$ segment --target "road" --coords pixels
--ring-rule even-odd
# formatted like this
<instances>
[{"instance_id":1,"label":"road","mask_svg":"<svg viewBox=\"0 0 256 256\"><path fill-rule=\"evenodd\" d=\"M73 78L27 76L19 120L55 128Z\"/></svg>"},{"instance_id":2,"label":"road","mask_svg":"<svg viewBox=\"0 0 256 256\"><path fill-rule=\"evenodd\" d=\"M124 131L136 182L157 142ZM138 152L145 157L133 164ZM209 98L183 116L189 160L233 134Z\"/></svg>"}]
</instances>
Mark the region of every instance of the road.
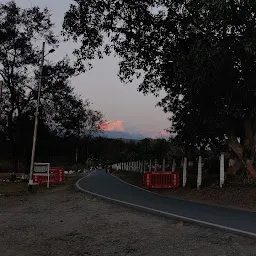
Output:
<instances>
[{"instance_id":1,"label":"road","mask_svg":"<svg viewBox=\"0 0 256 256\"><path fill-rule=\"evenodd\" d=\"M81 179L76 183L76 187L80 190L85 192L102 198L110 201L133 207L137 209L169 217L179 218L185 221L196 223L207 226L218 228L245 235L256 237L256 213L247 211L226 208L202 204L163 196L155 194L128 184L113 176L102 171L94 171L89 175Z\"/></svg>"}]
</instances>

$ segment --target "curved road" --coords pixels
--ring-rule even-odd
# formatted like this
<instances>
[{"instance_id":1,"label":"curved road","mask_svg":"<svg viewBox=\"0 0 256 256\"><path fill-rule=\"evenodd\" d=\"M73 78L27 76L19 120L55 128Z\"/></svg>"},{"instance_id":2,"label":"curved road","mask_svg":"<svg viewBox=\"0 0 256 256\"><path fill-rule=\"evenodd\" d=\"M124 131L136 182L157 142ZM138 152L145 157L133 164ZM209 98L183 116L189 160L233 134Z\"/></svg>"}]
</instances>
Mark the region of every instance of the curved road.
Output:
<instances>
[{"instance_id":1,"label":"curved road","mask_svg":"<svg viewBox=\"0 0 256 256\"><path fill-rule=\"evenodd\" d=\"M95 171L76 182L76 186L79 190L104 199L132 207L141 210L153 213L167 217L178 218L188 222L192 222L207 226L218 228L245 235L256 237L256 212L251 212L208 205L177 199L161 196L139 188L124 182L113 176L102 171Z\"/></svg>"}]
</instances>

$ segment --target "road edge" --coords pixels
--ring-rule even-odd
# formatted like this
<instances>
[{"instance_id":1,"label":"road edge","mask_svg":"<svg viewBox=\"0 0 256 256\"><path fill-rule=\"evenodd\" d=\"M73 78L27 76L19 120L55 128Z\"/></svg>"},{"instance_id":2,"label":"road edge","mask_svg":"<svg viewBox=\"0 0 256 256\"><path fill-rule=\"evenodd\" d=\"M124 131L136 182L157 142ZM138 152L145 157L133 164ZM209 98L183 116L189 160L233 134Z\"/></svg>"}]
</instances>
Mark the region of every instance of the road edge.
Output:
<instances>
[{"instance_id":1,"label":"road edge","mask_svg":"<svg viewBox=\"0 0 256 256\"><path fill-rule=\"evenodd\" d=\"M217 207L221 208L234 210L243 211L245 212L256 213L256 210L253 210L240 207L230 206L225 206L220 204L207 202L199 201L188 199L184 199L180 197L171 196L165 195L160 194L156 192L153 192L142 187L137 186L125 181L122 179L113 174L109 174L113 177L119 180L119 181L136 188L147 192L152 194L167 198L175 199L176 200L183 201L205 205Z\"/></svg>"},{"instance_id":2,"label":"road edge","mask_svg":"<svg viewBox=\"0 0 256 256\"><path fill-rule=\"evenodd\" d=\"M171 219L177 219L185 222L199 225L204 227L217 229L223 231L229 232L238 235L240 235L255 239L256 237L256 233L249 232L220 225L191 218L186 217L181 215L174 214L150 208L135 204L115 199L98 194L88 190L84 189L79 185L80 181L89 177L93 172L87 175L87 176L80 179L75 183L76 190L83 192L89 195L94 196L103 200L113 203L117 204L137 210L145 213L149 213L154 215L163 217Z\"/></svg>"}]
</instances>

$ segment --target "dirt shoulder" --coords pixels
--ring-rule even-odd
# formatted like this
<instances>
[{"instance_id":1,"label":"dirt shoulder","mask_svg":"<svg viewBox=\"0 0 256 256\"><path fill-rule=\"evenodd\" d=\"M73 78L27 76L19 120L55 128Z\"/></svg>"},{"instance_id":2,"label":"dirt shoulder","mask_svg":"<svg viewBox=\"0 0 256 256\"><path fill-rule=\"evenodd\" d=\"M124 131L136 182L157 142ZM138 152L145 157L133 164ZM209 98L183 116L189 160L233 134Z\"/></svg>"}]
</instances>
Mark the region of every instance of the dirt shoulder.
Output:
<instances>
[{"instance_id":1,"label":"dirt shoulder","mask_svg":"<svg viewBox=\"0 0 256 256\"><path fill-rule=\"evenodd\" d=\"M206 255L210 256L229 255L255 255L256 240L188 224L158 217L108 203L79 192L76 192L69 186L64 189L45 194L39 194L35 196L26 196L0 197L0 245L0 255L9 256L64 256L68 255L79 256L86 255L95 256L102 255L111 256L115 255L152 256L158 255L163 256L171 255L176 256L201 256Z\"/></svg>"},{"instance_id":2,"label":"dirt shoulder","mask_svg":"<svg viewBox=\"0 0 256 256\"><path fill-rule=\"evenodd\" d=\"M199 190L191 188L165 189L155 189L150 191L166 196L169 196L186 200L189 200L202 203L239 209L244 209L252 211L256 211L256 186L242 185L238 186L238 185L230 187L226 186L221 189L216 185L210 187L202 188ZM116 176L127 182L140 187L143 187L143 175L139 173L129 172L120 172L118 171L113 173Z\"/></svg>"}]
</instances>

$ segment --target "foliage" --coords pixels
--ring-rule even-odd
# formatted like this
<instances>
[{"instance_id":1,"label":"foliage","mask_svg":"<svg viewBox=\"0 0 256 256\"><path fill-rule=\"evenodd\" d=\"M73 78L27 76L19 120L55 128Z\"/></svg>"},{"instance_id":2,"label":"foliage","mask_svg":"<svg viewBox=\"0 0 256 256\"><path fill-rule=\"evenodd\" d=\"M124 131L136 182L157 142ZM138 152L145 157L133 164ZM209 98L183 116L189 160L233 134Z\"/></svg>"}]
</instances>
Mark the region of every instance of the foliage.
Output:
<instances>
[{"instance_id":1,"label":"foliage","mask_svg":"<svg viewBox=\"0 0 256 256\"><path fill-rule=\"evenodd\" d=\"M79 65L81 60L95 58L104 43L104 33L108 34L110 43L105 46L105 51L112 48L122 59L120 66L120 77L125 81L130 81L135 76L145 76L140 88L144 93L151 92L156 92L163 88L168 92L161 104L167 111L171 111L174 115L172 120L175 131L181 134L195 134L194 141L203 142L205 138L223 136L230 121L245 116L255 104L250 91L255 89L253 74L255 69L253 45L255 45L254 31L255 27L254 10L255 6L251 2L245 1L166 1L139 1L135 3L124 1L77 1L66 14L63 26L65 35L70 36L76 40L79 36L82 40L82 47L75 52L78 57Z\"/></svg>"},{"instance_id":2,"label":"foliage","mask_svg":"<svg viewBox=\"0 0 256 256\"><path fill-rule=\"evenodd\" d=\"M82 46L74 52L78 58L77 65L84 69L83 60L93 59L104 52L108 54L112 51L121 58L119 75L122 81L128 82L137 77L143 76L143 81L139 86L139 90L145 93L152 93L156 94L163 88L168 95L159 102L166 112L172 112L172 130L177 133L179 139L189 145L202 148L211 147L222 151L226 139L243 166L250 170L250 174L256 178L256 174L246 161L253 161L256 147L256 123L255 84L256 58L255 54L256 2L247 0L212 1L208 0L183 1L175 0L145 0L131 1L121 0L87 1L75 0L66 14L63 25L64 35L75 40L81 39ZM106 35L109 40L104 40Z\"/></svg>"},{"instance_id":3,"label":"foliage","mask_svg":"<svg viewBox=\"0 0 256 256\"><path fill-rule=\"evenodd\" d=\"M15 171L17 168L17 164L22 145L27 144L25 140L32 140L32 130L27 127L31 127L34 116L40 76L39 69L39 64L42 57L41 46L37 45L45 40L47 47L57 48L58 39L53 32L54 25L51 20L51 15L47 8L42 10L38 7L34 7L26 9L19 8L13 0L7 3L0 5L0 74L4 83L3 90L3 96L1 100L0 130L2 142L10 145L14 166ZM72 77L77 74L75 69L71 64L67 56L55 63L47 61L43 68L40 113L40 122L41 126L50 130L49 132L59 137L84 137L96 132L102 120L102 114L98 111L93 110L89 101L85 101L75 94L73 89L70 84ZM30 137L26 137L28 129L30 132ZM45 52L45 56L49 53Z\"/></svg>"}]
</instances>

